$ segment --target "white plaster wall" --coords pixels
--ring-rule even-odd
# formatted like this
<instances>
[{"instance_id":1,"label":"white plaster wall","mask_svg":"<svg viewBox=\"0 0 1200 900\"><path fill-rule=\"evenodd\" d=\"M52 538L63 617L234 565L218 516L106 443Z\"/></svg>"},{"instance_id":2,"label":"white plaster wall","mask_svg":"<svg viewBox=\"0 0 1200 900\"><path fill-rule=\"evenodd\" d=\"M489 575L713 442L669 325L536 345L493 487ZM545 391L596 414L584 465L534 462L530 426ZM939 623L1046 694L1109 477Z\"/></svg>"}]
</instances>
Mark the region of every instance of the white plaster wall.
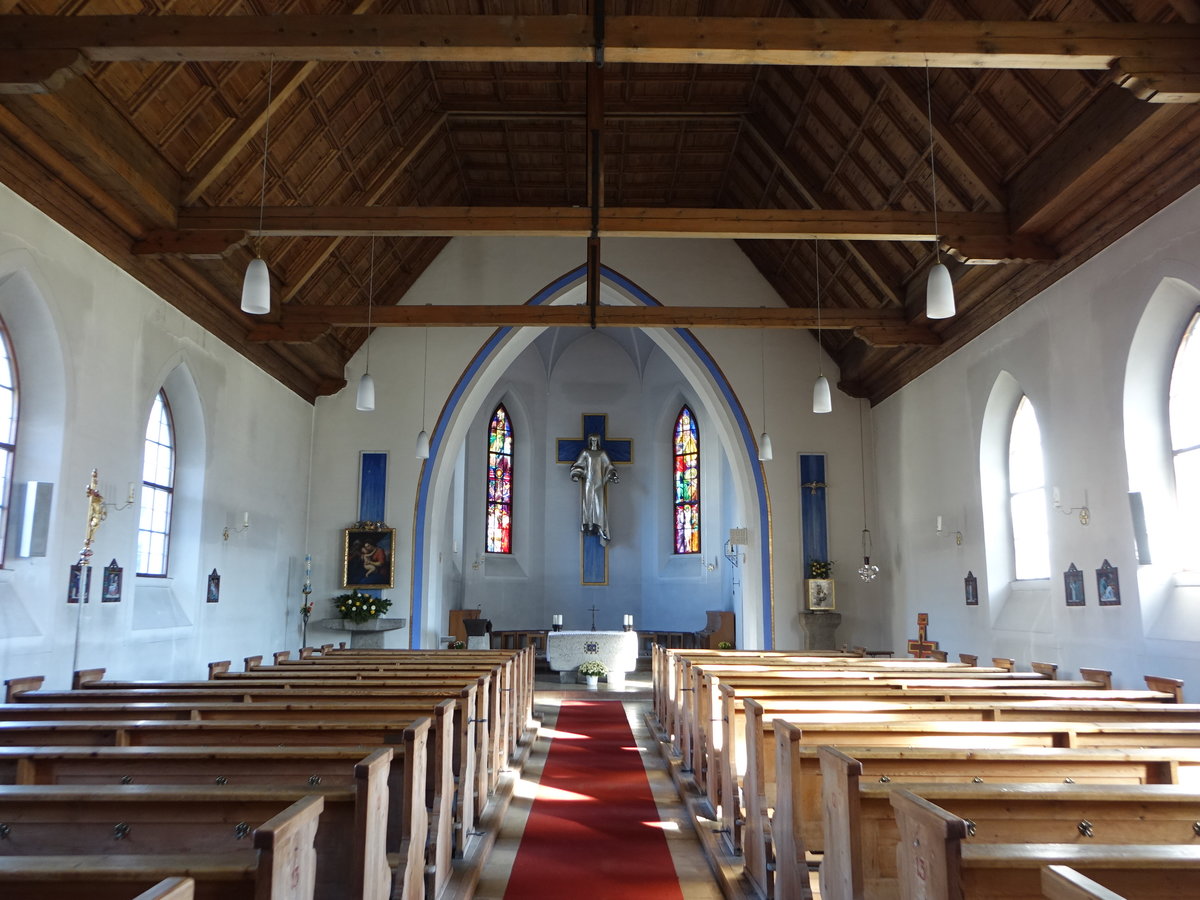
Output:
<instances>
[{"instance_id":1,"label":"white plaster wall","mask_svg":"<svg viewBox=\"0 0 1200 900\"><path fill-rule=\"evenodd\" d=\"M4 187L0 186L0 311L12 332L27 407L19 430L16 480L52 481L54 492L47 557L22 559L10 552L0 576L0 671L5 677L43 673L54 688L68 685L72 667L105 666L114 678L203 677L210 659L240 657L299 645L297 561L303 557L312 407ZM185 372L194 385L202 430L197 479L202 495L178 498L193 509L191 528L173 544L170 578L140 581L168 587L175 599L170 625L145 627L164 608L146 594L135 604L137 507L111 511L96 535L92 603L79 607L65 604L69 567L80 553L86 517L85 489L92 467L99 470L102 491L112 500L123 501L130 481L140 484L144 432L152 398L171 372ZM114 558L125 567L124 599L119 603L99 604L100 568ZM216 568L222 577L220 603L204 603L207 573ZM239 524L249 511L252 528L225 543L220 535L225 524Z\"/></svg>"},{"instance_id":2,"label":"white plaster wall","mask_svg":"<svg viewBox=\"0 0 1200 900\"><path fill-rule=\"evenodd\" d=\"M876 646L885 634L881 601L887 589L886 580L863 586L853 573L861 561L862 493L858 402L835 392L833 414L818 417L809 410L812 382L817 373L817 346L807 333L777 331L766 334L768 423L774 446L774 460L764 464L771 507L774 593L774 643L781 648L801 646L798 616L801 584L798 454L803 451L829 454L831 558L837 563L838 605L845 618L838 639ZM423 331L380 328L372 338L371 369L377 385L377 407L372 414L354 410L354 388L365 364L362 351L347 366L348 389L318 401L311 520L312 545L320 563L317 618L324 614L320 603L338 591L334 575L341 530L357 518L357 455L365 450L390 452L387 521L397 528L397 588L388 594L395 602L392 613L411 618L413 521L420 465L412 449L421 426ZM563 239L481 237L453 239L407 294L404 303L521 304L583 261L583 242ZM732 241L605 240L603 263L636 283L664 305L775 307L783 303ZM762 428L762 335L744 329L700 329L695 334L728 378L756 433ZM426 427L430 429L461 375L493 331L485 328L430 328ZM457 601L433 587L431 619L420 639L427 645L446 629L445 612ZM470 582L472 554L458 560L453 549L440 560L431 559L430 585L452 584L438 566L454 566ZM431 504L444 508L454 502L448 486ZM407 632L390 632L389 646L408 645ZM493 385L489 385L469 412L476 417ZM751 630L742 643L755 647L762 640ZM834 366L826 359L825 372L836 382ZM729 521L736 521L737 511L727 510ZM740 521L754 531L756 522Z\"/></svg>"},{"instance_id":3,"label":"white plaster wall","mask_svg":"<svg viewBox=\"0 0 1200 900\"><path fill-rule=\"evenodd\" d=\"M1194 190L874 409L880 508L883 512L884 559L893 576L889 589L891 645L899 650L914 633L917 612L931 613L929 636L949 651L1013 657L1023 666L1034 660L1060 663L1060 676L1072 677L1081 665L1112 669L1118 687L1140 687L1143 673L1200 680L1200 608L1179 589L1164 554L1151 567L1137 565L1127 493L1130 489L1124 407L1126 364L1135 331L1152 295L1167 276L1200 287L1200 192ZM1005 579L988 579L980 488L980 441L988 398L1002 370L1010 374L1034 403L1042 433L1048 487L1059 486L1064 504L1079 506L1086 490L1092 518L1088 526L1050 509L1051 579L1012 585ZM1122 605L1098 607L1095 571L1105 558L1120 569ZM1073 561L1085 574L1087 606L1067 609L1061 575ZM970 609L963 602L963 579L969 569L980 579L980 606ZM933 534L938 514L949 531L963 530L963 546ZM1153 437L1130 430L1131 452ZM1196 528L1186 518L1180 525L1195 540Z\"/></svg>"}]
</instances>

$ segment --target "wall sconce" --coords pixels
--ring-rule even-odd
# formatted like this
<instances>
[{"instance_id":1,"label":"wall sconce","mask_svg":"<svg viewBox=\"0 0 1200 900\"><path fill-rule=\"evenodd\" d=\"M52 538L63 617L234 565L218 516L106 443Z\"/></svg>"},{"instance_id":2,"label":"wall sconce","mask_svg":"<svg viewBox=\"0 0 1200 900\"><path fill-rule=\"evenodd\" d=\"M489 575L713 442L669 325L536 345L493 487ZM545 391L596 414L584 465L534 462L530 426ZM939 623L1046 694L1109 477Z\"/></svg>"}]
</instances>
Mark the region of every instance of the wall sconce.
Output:
<instances>
[{"instance_id":1,"label":"wall sconce","mask_svg":"<svg viewBox=\"0 0 1200 900\"><path fill-rule=\"evenodd\" d=\"M956 545L961 546L963 540L961 531L957 531L952 533L943 530L943 517L939 514L936 519L936 534L940 537L947 537L954 536Z\"/></svg>"},{"instance_id":2,"label":"wall sconce","mask_svg":"<svg viewBox=\"0 0 1200 900\"><path fill-rule=\"evenodd\" d=\"M724 556L733 567L739 567L745 556L743 552L739 552L737 548L747 546L749 541L747 528L730 528L729 533L729 538L724 547Z\"/></svg>"},{"instance_id":3,"label":"wall sconce","mask_svg":"<svg viewBox=\"0 0 1200 900\"><path fill-rule=\"evenodd\" d=\"M120 504L113 502L106 502L103 504L106 509L120 511L125 509L133 505L135 501L135 485L131 481L128 486L128 493L125 502Z\"/></svg>"},{"instance_id":4,"label":"wall sconce","mask_svg":"<svg viewBox=\"0 0 1200 900\"><path fill-rule=\"evenodd\" d=\"M231 529L227 524L223 530L223 541L229 541L231 534L237 534L245 531L250 527L249 512L244 512L243 521L242 525L231 530Z\"/></svg>"},{"instance_id":5,"label":"wall sconce","mask_svg":"<svg viewBox=\"0 0 1200 900\"><path fill-rule=\"evenodd\" d=\"M1080 507L1064 507L1062 503L1059 488L1055 487L1053 490L1053 505L1055 509L1065 515L1069 516L1073 514L1078 513L1079 520L1081 525L1088 526L1090 519L1090 510L1088 504L1088 495L1085 489L1084 504Z\"/></svg>"}]
</instances>

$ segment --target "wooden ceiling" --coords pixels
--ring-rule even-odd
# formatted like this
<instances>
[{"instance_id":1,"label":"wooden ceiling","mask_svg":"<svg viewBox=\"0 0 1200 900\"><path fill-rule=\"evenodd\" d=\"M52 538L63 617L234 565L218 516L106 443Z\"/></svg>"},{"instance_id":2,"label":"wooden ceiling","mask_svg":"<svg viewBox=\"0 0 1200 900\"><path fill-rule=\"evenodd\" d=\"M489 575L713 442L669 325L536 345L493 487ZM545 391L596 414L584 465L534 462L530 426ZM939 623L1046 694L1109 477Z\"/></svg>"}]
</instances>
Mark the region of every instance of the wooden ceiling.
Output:
<instances>
[{"instance_id":1,"label":"wooden ceiling","mask_svg":"<svg viewBox=\"0 0 1200 900\"><path fill-rule=\"evenodd\" d=\"M554 233L583 244L592 229L589 139L598 134L603 180L597 195L597 236L732 238L789 306L788 310L599 310L598 325L813 328L816 297L814 253L819 253L825 347L840 365L842 391L878 402L1200 182L1200 4L1195 0L933 0L607 0L597 68L597 21L588 0L345 0L140 0L0 0L0 180L310 401L344 386L344 364L365 339L371 235L375 235L374 325L587 324L586 310L403 306L405 293L453 235ZM959 315L949 320L926 320L923 294L936 236L954 279ZM241 276L258 247L275 285L272 313L254 318L239 311ZM930 142L937 174L935 231Z\"/></svg>"}]
</instances>

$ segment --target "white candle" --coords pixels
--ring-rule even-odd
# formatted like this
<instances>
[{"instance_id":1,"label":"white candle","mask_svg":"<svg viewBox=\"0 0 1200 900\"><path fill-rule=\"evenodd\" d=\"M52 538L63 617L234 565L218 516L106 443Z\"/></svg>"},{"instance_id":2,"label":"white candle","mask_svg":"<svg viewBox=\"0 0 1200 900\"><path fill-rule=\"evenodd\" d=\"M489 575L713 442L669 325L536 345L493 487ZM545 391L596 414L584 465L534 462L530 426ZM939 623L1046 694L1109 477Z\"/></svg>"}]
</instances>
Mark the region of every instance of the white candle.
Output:
<instances>
[{"instance_id":1,"label":"white candle","mask_svg":"<svg viewBox=\"0 0 1200 900\"><path fill-rule=\"evenodd\" d=\"M626 614L624 617L624 625L632 625L633 619L632 614Z\"/></svg>"},{"instance_id":2,"label":"white candle","mask_svg":"<svg viewBox=\"0 0 1200 900\"><path fill-rule=\"evenodd\" d=\"M132 504L135 500L135 487L133 482L129 482L128 490L127 503Z\"/></svg>"},{"instance_id":3,"label":"white candle","mask_svg":"<svg viewBox=\"0 0 1200 900\"><path fill-rule=\"evenodd\" d=\"M249 527L250 522L249 517L248 511L244 513L243 527Z\"/></svg>"},{"instance_id":4,"label":"white candle","mask_svg":"<svg viewBox=\"0 0 1200 900\"><path fill-rule=\"evenodd\" d=\"M939 514L936 519L936 531L940 533L943 529L943 517Z\"/></svg>"},{"instance_id":5,"label":"white candle","mask_svg":"<svg viewBox=\"0 0 1200 900\"><path fill-rule=\"evenodd\" d=\"M562 625L562 614L555 614L552 618L552 624L557 625Z\"/></svg>"}]
</instances>

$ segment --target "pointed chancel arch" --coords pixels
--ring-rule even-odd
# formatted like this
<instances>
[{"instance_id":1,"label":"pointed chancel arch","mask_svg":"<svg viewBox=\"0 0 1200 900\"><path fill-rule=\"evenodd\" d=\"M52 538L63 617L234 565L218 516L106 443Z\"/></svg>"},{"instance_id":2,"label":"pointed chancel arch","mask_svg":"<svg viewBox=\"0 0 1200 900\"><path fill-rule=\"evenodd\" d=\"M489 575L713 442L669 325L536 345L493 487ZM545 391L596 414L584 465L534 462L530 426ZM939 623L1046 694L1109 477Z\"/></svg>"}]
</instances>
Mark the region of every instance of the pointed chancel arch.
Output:
<instances>
[{"instance_id":1,"label":"pointed chancel arch","mask_svg":"<svg viewBox=\"0 0 1200 900\"><path fill-rule=\"evenodd\" d=\"M752 430L728 380L702 343L687 329L646 329L645 333L688 380L698 399L711 411L710 435L719 440L729 461L735 507L733 518L752 524L742 584L743 600L739 615L740 646L770 648L773 644L773 605L767 492ZM478 351L453 388L431 433L431 454L422 466L414 519L410 645L416 647L438 645L437 625L445 611L435 567L434 536L444 532L457 459L470 427L500 376L544 329L512 327L497 329ZM550 283L527 302L531 305L574 304L584 302L586 269L582 265ZM612 305L661 305L637 285L608 267L601 266L601 303Z\"/></svg>"}]
</instances>

